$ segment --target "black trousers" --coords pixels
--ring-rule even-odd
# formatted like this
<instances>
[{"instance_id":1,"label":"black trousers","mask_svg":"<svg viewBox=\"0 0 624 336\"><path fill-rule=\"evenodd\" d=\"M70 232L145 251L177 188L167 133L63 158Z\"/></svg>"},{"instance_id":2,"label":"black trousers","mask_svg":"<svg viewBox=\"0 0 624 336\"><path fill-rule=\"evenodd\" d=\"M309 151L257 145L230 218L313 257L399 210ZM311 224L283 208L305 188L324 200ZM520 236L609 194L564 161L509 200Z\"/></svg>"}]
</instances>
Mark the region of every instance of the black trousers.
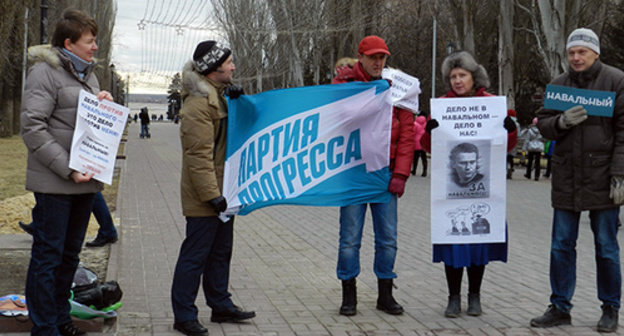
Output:
<instances>
[{"instance_id":1,"label":"black trousers","mask_svg":"<svg viewBox=\"0 0 624 336\"><path fill-rule=\"evenodd\" d=\"M183 322L198 319L198 309L195 305L196 297L201 283L207 304L215 311L229 310L233 305L228 289L233 240L233 227L234 217L224 224L217 216L212 217L186 217L186 236L182 244L174 273L171 296L175 322Z\"/></svg>"},{"instance_id":2,"label":"black trousers","mask_svg":"<svg viewBox=\"0 0 624 336\"><path fill-rule=\"evenodd\" d=\"M415 175L417 170L418 162L419 158L422 162L423 167L422 174L425 175L427 174L427 166L428 168L426 152L423 150L415 150L414 152L413 161L412 172L411 170L412 175Z\"/></svg>"},{"instance_id":3,"label":"black trousers","mask_svg":"<svg viewBox=\"0 0 624 336\"><path fill-rule=\"evenodd\" d=\"M461 284L463 272L463 267L457 268L450 266L445 266L445 271L449 294L450 295L459 295L461 292ZM480 293L480 289L485 269L485 265L481 265L477 266L473 266L467 267L468 280L469 284L468 292L472 294L476 294Z\"/></svg>"},{"instance_id":4,"label":"black trousers","mask_svg":"<svg viewBox=\"0 0 624 336\"><path fill-rule=\"evenodd\" d=\"M527 168L525 176L526 177L530 179L531 178L531 174L532 166L534 166L535 174L534 176L537 180L540 176L541 165L541 152L528 152L528 159Z\"/></svg>"}]
</instances>

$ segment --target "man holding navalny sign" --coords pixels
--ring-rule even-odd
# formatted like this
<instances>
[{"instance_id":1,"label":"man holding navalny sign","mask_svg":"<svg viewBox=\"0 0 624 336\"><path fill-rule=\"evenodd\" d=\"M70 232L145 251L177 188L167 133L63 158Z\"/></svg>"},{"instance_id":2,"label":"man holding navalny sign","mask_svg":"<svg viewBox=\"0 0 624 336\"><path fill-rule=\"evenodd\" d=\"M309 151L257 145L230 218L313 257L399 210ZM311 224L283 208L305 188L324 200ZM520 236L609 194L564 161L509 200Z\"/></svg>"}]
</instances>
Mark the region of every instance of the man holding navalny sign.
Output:
<instances>
[{"instance_id":1,"label":"man holding navalny sign","mask_svg":"<svg viewBox=\"0 0 624 336\"><path fill-rule=\"evenodd\" d=\"M552 204L554 211L550 260L551 304L543 315L530 321L533 327L549 327L571 323L570 310L576 275L576 240L578 236L579 220L582 211L589 210L591 228L594 233L597 273L598 298L602 301L602 316L597 325L598 332L612 332L617 329L621 292L621 278L619 248L617 238L617 225L620 205L624 202L624 72L599 61L600 49L598 36L590 29L578 28L569 35L566 46L569 64L568 71L555 79L551 84L584 90L613 92L615 96L612 112L608 116L591 112L593 103L605 104L588 92L586 97L574 98L583 104L559 110L549 108L548 104L538 112L538 127L544 138L558 141L552 157Z\"/></svg>"}]
</instances>

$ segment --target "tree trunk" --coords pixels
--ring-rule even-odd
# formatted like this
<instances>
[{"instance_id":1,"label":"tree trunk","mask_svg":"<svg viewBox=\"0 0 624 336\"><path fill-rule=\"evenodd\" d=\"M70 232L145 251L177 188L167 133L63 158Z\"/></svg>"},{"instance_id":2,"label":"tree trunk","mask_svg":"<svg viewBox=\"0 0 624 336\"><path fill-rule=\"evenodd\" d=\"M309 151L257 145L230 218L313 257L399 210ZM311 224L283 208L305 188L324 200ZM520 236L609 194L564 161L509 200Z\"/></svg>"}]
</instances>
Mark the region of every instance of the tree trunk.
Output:
<instances>
[{"instance_id":1,"label":"tree trunk","mask_svg":"<svg viewBox=\"0 0 624 336\"><path fill-rule=\"evenodd\" d=\"M14 119L14 102L13 91L12 87L7 85L3 85L0 97L0 137L10 137L13 135Z\"/></svg>"},{"instance_id":2,"label":"tree trunk","mask_svg":"<svg viewBox=\"0 0 624 336\"><path fill-rule=\"evenodd\" d=\"M499 56L499 95L505 95L507 98L507 105L509 109L515 109L514 74L513 75L514 55L513 27L514 17L514 5L513 0L500 0L499 25L499 46L498 50Z\"/></svg>"},{"instance_id":3,"label":"tree trunk","mask_svg":"<svg viewBox=\"0 0 624 336\"><path fill-rule=\"evenodd\" d=\"M538 0L543 35L546 41L545 50L546 59L544 60L551 79L562 73L566 68L565 45L565 32L566 4L566 0Z\"/></svg>"},{"instance_id":4,"label":"tree trunk","mask_svg":"<svg viewBox=\"0 0 624 336\"><path fill-rule=\"evenodd\" d=\"M299 50L297 46L297 42L294 30L294 27L289 9L291 7L286 5L286 0L281 0L281 4L283 8L284 17L287 27L290 32L289 37L291 49L292 56L291 60L293 85L299 87L304 85L303 74L303 69Z\"/></svg>"},{"instance_id":5,"label":"tree trunk","mask_svg":"<svg viewBox=\"0 0 624 336\"><path fill-rule=\"evenodd\" d=\"M463 47L465 51L467 51L473 55L475 55L474 24L472 7L471 0L462 0L463 24Z\"/></svg>"}]
</instances>

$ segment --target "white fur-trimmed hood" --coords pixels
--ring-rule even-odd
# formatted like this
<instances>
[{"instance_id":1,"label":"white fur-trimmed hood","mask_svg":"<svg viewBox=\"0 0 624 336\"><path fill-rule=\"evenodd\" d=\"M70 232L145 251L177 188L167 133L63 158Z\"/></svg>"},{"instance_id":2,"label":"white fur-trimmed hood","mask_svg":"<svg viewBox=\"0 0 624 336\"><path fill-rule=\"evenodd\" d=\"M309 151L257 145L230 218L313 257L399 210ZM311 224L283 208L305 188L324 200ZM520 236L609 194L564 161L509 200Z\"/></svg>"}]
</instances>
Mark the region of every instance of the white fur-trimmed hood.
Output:
<instances>
[{"instance_id":1,"label":"white fur-trimmed hood","mask_svg":"<svg viewBox=\"0 0 624 336\"><path fill-rule=\"evenodd\" d=\"M31 64L39 63L40 62L44 62L48 64L54 68L58 69L62 68L62 62L57 51L49 44L44 45L38 45L32 46L28 48L28 59Z\"/></svg>"},{"instance_id":2,"label":"white fur-trimmed hood","mask_svg":"<svg viewBox=\"0 0 624 336\"><path fill-rule=\"evenodd\" d=\"M49 44L37 45L28 48L28 59L32 66L33 65L39 63L46 63L55 69L59 70L64 68L71 73L81 82L86 82L78 74L70 59L59 48L53 47ZM98 62L94 61L85 69L85 78L89 77L96 67Z\"/></svg>"},{"instance_id":3,"label":"white fur-trimmed hood","mask_svg":"<svg viewBox=\"0 0 624 336\"><path fill-rule=\"evenodd\" d=\"M189 95L197 96L201 96L208 97L211 92L215 93L215 88L200 74L193 70L193 61L188 61L184 66L182 74L182 96L185 97Z\"/></svg>"}]
</instances>

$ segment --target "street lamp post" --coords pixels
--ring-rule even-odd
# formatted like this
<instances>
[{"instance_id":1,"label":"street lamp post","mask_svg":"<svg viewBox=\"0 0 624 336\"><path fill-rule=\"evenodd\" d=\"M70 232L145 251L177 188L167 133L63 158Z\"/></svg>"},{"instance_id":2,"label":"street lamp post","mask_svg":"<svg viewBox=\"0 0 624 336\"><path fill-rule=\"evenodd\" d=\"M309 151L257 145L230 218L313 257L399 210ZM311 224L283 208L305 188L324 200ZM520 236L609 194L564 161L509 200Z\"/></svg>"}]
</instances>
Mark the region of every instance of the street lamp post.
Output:
<instances>
[{"instance_id":1,"label":"street lamp post","mask_svg":"<svg viewBox=\"0 0 624 336\"><path fill-rule=\"evenodd\" d=\"M447 55L449 55L453 52L455 48L455 44L453 42L449 42L447 46Z\"/></svg>"},{"instance_id":2,"label":"street lamp post","mask_svg":"<svg viewBox=\"0 0 624 336\"><path fill-rule=\"evenodd\" d=\"M115 65L111 63L109 69L110 67L110 76L111 74L110 81L110 91L114 98L116 95L114 86L115 80Z\"/></svg>"},{"instance_id":3,"label":"street lamp post","mask_svg":"<svg viewBox=\"0 0 624 336\"><path fill-rule=\"evenodd\" d=\"M40 8L41 12L40 27L40 38L41 44L46 44L48 43L47 30L48 23L47 14L48 7L47 2L47 0L42 0L41 3Z\"/></svg>"}]
</instances>

